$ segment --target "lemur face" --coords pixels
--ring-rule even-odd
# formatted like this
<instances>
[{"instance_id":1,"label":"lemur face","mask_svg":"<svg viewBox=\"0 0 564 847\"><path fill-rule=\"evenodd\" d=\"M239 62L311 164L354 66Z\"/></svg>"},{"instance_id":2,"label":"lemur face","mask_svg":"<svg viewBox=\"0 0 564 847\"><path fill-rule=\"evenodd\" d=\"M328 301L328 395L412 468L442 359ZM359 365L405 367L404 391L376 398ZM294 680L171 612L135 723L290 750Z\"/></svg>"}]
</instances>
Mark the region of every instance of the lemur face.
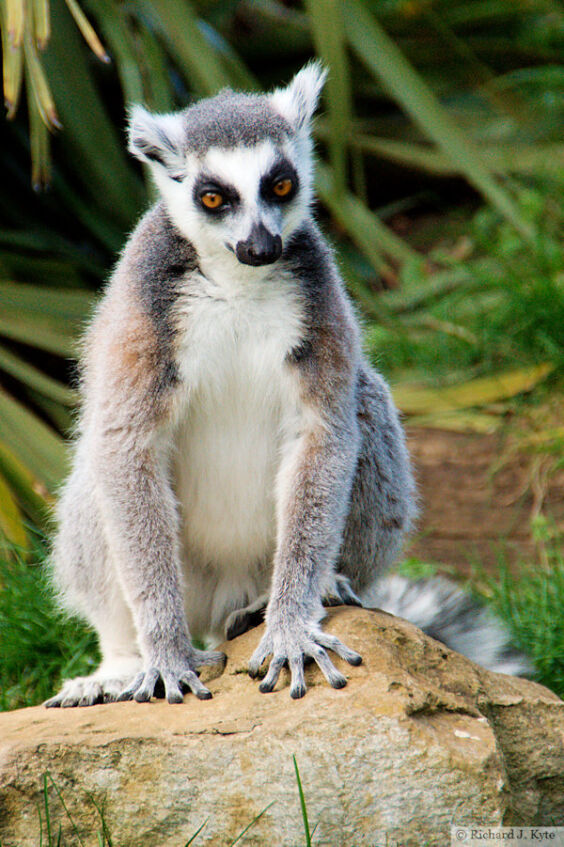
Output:
<instances>
[{"instance_id":1,"label":"lemur face","mask_svg":"<svg viewBox=\"0 0 564 847\"><path fill-rule=\"evenodd\" d=\"M222 248L232 252L240 263L256 267L273 263L280 257L284 240L302 221L307 210L294 150L291 144L279 146L265 140L256 146L231 149L211 148L202 161L189 161L189 179L192 227L198 229L197 244L203 238L209 242L215 241L218 251Z\"/></svg>"},{"instance_id":2,"label":"lemur face","mask_svg":"<svg viewBox=\"0 0 564 847\"><path fill-rule=\"evenodd\" d=\"M237 265L258 268L275 263L282 254L285 241L300 225L307 215L311 201L312 173L310 123L325 76L319 64L311 64L299 72L287 88L277 90L270 95L250 95L224 91L181 112L169 115L151 115L140 107L133 108L130 125L130 150L143 161L148 162L166 207L179 230L195 247L203 264Z\"/></svg>"}]
</instances>

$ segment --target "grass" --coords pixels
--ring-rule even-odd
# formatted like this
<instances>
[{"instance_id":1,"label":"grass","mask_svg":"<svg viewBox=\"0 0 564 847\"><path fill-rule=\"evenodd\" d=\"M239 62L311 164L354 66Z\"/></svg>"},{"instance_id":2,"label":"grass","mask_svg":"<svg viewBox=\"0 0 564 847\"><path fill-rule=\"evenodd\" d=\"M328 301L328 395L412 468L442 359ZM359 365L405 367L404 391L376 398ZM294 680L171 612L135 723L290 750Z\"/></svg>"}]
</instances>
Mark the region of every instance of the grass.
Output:
<instances>
[{"instance_id":1,"label":"grass","mask_svg":"<svg viewBox=\"0 0 564 847\"><path fill-rule=\"evenodd\" d=\"M69 619L58 613L46 578L45 549L38 545L29 563L15 553L11 556L0 557L0 642L1 646L0 669L0 711L40 704L56 691L64 678L91 673L99 661L96 638L93 632L75 619Z\"/></svg>"},{"instance_id":2,"label":"grass","mask_svg":"<svg viewBox=\"0 0 564 847\"><path fill-rule=\"evenodd\" d=\"M520 193L520 208L538 232L534 244L528 244L494 209L483 207L469 220L461 223L458 237L443 241L438 223L435 244L427 253L427 264L407 263L401 271L398 289L379 296L378 303L383 319L369 326L368 343L373 357L385 372L393 373L395 380L407 379L442 385L485 374L493 374L512 366L551 362L557 372L564 373L564 252L561 239L562 202L554 199L550 187L540 184Z\"/></svg>"},{"instance_id":3,"label":"grass","mask_svg":"<svg viewBox=\"0 0 564 847\"><path fill-rule=\"evenodd\" d=\"M509 626L516 644L530 656L536 669L536 680L564 698L564 622L562 612L564 608L564 555L562 551L562 540L543 516L539 516L533 524L533 534L538 546L540 563L536 566L520 566L516 573L501 557L495 579L488 575L479 567L475 568L473 581L478 592L492 608Z\"/></svg>"}]
</instances>

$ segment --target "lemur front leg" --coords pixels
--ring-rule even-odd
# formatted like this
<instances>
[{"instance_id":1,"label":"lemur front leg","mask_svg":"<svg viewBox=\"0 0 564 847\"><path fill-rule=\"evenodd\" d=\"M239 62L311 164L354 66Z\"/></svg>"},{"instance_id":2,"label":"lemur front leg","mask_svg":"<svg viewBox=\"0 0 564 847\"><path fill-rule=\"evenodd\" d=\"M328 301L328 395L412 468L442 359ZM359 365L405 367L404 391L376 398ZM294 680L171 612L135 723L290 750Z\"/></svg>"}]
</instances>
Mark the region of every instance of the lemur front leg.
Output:
<instances>
[{"instance_id":1,"label":"lemur front leg","mask_svg":"<svg viewBox=\"0 0 564 847\"><path fill-rule=\"evenodd\" d=\"M335 585L334 566L341 542L358 447L358 433L353 423L339 427L319 422L301 436L284 462L279 477L279 540L275 558L271 594L266 615L266 632L249 662L249 673L254 678L265 659L272 654L268 671L259 688L263 693L272 691L284 666L289 665L291 677L290 695L296 699L305 695L304 659L309 656L317 663L331 686L338 688L346 686L346 679L334 666L325 650L331 650L351 664L358 665L362 660L360 655L346 646L337 638L323 632L319 624L324 614L322 602L329 586Z\"/></svg>"},{"instance_id":2,"label":"lemur front leg","mask_svg":"<svg viewBox=\"0 0 564 847\"><path fill-rule=\"evenodd\" d=\"M178 518L173 494L167 476L166 461L153 446L142 449L127 442L122 433L109 431L103 437L103 444L97 451L98 482L102 496L104 516L109 532L110 546L118 564L118 575L126 598L132 610L144 663L143 669L117 699L147 701L153 696L159 677L164 684L166 699L171 703L183 702L183 687L189 689L200 699L211 699L211 693L200 681L196 672L199 666L225 662L225 655L219 652L199 650L192 646L182 600L181 572L178 547Z\"/></svg>"}]
</instances>

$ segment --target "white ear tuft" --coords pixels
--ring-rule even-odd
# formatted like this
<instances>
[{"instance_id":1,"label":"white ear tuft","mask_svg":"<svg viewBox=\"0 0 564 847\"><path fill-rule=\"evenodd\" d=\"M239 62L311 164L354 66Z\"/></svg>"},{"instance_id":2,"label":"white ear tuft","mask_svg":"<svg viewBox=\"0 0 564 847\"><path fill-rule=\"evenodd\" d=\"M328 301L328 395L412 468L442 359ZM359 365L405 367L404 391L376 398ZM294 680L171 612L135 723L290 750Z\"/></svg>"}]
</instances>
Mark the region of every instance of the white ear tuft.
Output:
<instances>
[{"instance_id":1,"label":"white ear tuft","mask_svg":"<svg viewBox=\"0 0 564 847\"><path fill-rule=\"evenodd\" d=\"M151 164L158 164L166 168L169 176L176 180L181 180L184 172L184 127L181 113L153 115L141 106L135 105L129 111L129 120L128 133L129 143L128 148L130 152L142 161Z\"/></svg>"},{"instance_id":2,"label":"white ear tuft","mask_svg":"<svg viewBox=\"0 0 564 847\"><path fill-rule=\"evenodd\" d=\"M327 76L327 71L319 60L314 60L309 63L298 72L287 87L275 90L271 96L271 101L274 108L280 113L298 130L309 126L317 105L319 97Z\"/></svg>"}]
</instances>

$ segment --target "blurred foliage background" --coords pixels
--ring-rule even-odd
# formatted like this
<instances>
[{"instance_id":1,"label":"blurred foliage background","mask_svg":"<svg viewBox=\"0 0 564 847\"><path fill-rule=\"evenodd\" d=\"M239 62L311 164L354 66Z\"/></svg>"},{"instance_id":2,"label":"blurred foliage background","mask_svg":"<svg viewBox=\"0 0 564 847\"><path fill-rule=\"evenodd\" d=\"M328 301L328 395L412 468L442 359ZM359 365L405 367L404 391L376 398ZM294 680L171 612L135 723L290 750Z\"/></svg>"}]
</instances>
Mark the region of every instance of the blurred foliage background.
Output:
<instances>
[{"instance_id":1,"label":"blurred foliage background","mask_svg":"<svg viewBox=\"0 0 564 847\"><path fill-rule=\"evenodd\" d=\"M1 0L3 85L7 112L0 138L3 169L0 215L0 533L6 548L28 548L35 528L42 530L68 461L63 439L71 429L77 396L73 381L78 338L127 234L148 202L142 169L125 154L125 108L132 101L166 112L227 86L255 90L282 84L315 53L331 70L317 125L319 217L336 248L344 276L365 317L369 353L394 380L398 404L415 422L488 431L496 428L506 400L546 379L559 380L564 363L564 263L561 240L563 214L564 6L556 0L80 0ZM564 428L555 425L540 440L558 452L564 442Z\"/></svg>"}]
</instances>

